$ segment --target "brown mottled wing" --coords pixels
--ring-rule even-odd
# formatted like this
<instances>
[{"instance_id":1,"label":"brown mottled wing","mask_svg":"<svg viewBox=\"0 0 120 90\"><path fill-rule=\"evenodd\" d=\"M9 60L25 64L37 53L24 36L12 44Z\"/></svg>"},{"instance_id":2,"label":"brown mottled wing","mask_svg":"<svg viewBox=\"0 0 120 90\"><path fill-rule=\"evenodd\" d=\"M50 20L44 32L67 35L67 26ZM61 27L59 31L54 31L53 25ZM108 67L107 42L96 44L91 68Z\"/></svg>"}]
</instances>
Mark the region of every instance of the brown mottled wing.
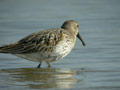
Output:
<instances>
[{"instance_id":1,"label":"brown mottled wing","mask_svg":"<svg viewBox=\"0 0 120 90\"><path fill-rule=\"evenodd\" d=\"M61 29L50 29L52 30L47 30L41 31L37 33L34 33L26 37L14 44L10 44L2 47L0 47L0 53L5 53L20 54L27 53L40 52L44 52L48 51L48 52L52 51L54 46L62 39L62 34L63 30Z\"/></svg>"}]
</instances>

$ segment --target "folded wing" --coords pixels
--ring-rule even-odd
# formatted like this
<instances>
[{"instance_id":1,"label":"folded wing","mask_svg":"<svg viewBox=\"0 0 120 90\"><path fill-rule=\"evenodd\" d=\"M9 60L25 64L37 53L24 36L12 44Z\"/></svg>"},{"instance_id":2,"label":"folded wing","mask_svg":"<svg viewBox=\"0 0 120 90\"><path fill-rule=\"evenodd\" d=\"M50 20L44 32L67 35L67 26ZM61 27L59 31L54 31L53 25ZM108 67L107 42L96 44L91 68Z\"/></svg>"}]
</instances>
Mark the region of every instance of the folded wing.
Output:
<instances>
[{"instance_id":1,"label":"folded wing","mask_svg":"<svg viewBox=\"0 0 120 90\"><path fill-rule=\"evenodd\" d=\"M52 51L54 46L60 41L62 40L63 32L62 34L63 30L59 29L55 29L53 30L48 30L42 31L35 33L32 34L28 36L13 44L11 44L0 47L0 53L5 53L20 54L26 53L41 52L50 52Z\"/></svg>"}]
</instances>

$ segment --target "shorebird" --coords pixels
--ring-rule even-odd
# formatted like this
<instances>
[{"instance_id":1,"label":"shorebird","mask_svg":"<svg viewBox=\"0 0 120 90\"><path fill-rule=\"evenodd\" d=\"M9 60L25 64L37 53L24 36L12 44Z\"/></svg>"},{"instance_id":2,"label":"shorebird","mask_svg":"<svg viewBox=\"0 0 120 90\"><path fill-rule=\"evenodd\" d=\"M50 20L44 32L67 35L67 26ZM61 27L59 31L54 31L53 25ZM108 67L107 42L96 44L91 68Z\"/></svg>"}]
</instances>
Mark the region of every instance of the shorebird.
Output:
<instances>
[{"instance_id":1,"label":"shorebird","mask_svg":"<svg viewBox=\"0 0 120 90\"><path fill-rule=\"evenodd\" d=\"M48 63L47 64L49 68L50 66L50 62L56 61L61 59L66 56L66 55L70 53L70 52L74 46L76 41L76 37L78 37L81 41L84 47L86 45L82 38L81 37L79 33L79 27L78 23L74 20L67 20L62 24L61 28L56 28L44 30L39 32L33 33L16 42L16 43L11 44L2 46L0 48L0 53L7 53L15 55L19 57L33 61L39 62L39 65L36 67L38 68L41 66L42 62Z\"/></svg>"}]
</instances>

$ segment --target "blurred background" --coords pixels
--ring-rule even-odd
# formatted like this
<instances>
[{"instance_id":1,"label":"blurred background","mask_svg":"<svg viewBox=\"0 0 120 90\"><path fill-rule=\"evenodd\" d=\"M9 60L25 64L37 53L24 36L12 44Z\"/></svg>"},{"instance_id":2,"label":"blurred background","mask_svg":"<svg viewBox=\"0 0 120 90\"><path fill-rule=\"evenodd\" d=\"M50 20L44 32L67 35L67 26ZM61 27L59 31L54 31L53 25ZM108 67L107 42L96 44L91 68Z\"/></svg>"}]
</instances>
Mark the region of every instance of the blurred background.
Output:
<instances>
[{"instance_id":1,"label":"blurred background","mask_svg":"<svg viewBox=\"0 0 120 90\"><path fill-rule=\"evenodd\" d=\"M0 54L0 89L5 90L13 90L13 88L17 90L21 89L25 90L30 89L28 90L41 89L47 89L51 90L56 89L62 89L79 90L77 89L86 90L120 90L120 32L120 0L0 0L0 46L7 44L13 43L26 36L34 32L38 32L38 31L50 28L59 28L65 20L75 20L79 23L80 27L79 31L83 39L86 43L86 47L83 47L81 43L78 39L74 48L68 56L61 60L57 62L52 63L52 69L47 69L45 64L42 65L43 69L38 70L34 68L38 65L38 63L25 60L15 56L8 54ZM44 72L47 74L40 74ZM51 86L51 81L53 83Z\"/></svg>"}]
</instances>

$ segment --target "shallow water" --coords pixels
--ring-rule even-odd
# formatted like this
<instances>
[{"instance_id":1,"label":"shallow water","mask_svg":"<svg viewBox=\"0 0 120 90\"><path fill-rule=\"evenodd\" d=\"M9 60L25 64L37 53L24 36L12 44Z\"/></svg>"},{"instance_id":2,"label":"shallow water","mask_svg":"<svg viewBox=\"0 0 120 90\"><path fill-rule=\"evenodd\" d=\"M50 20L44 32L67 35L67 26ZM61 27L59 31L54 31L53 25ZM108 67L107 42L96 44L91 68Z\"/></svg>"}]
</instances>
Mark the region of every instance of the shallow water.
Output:
<instances>
[{"instance_id":1,"label":"shallow water","mask_svg":"<svg viewBox=\"0 0 120 90\"><path fill-rule=\"evenodd\" d=\"M46 69L47 65L43 64L41 69L34 68L38 65L38 63L25 60L9 54L0 54L0 90L14 90L12 89L18 90L22 89L23 90L32 90L41 89L54 90L58 89L81 90L120 90L120 9L119 0L60 0L58 1L54 0L48 1L50 0L18 0L0 0L0 45L6 44L13 43L25 36L32 33L32 32L36 32L45 29L57 27L60 27L65 20L72 19L77 20L80 25L80 33L85 42L87 46L83 47L80 41L78 39L75 46L71 53L68 56L57 62L51 63L52 67Z\"/></svg>"}]
</instances>

